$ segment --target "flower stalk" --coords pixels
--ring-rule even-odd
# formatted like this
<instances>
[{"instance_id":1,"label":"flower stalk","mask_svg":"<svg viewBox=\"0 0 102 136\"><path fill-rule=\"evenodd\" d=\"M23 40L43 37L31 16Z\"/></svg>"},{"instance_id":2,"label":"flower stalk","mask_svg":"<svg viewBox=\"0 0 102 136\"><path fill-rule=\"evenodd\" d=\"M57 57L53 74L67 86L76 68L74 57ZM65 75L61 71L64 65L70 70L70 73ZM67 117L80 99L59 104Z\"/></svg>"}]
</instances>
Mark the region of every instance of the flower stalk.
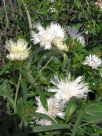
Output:
<instances>
[{"instance_id":1,"label":"flower stalk","mask_svg":"<svg viewBox=\"0 0 102 136\"><path fill-rule=\"evenodd\" d=\"M15 99L14 104L14 113L16 113L17 109L17 102L19 91L20 84L21 78L21 73L19 76L18 83L16 87Z\"/></svg>"}]
</instances>

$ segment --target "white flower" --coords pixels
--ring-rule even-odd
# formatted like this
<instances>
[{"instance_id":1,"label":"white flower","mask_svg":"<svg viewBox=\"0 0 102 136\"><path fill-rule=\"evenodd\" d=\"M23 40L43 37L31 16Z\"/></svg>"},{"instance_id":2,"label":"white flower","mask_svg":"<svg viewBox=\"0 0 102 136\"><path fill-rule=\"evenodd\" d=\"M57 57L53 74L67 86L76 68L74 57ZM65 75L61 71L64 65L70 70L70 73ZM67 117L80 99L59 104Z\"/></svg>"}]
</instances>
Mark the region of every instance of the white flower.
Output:
<instances>
[{"instance_id":1,"label":"white flower","mask_svg":"<svg viewBox=\"0 0 102 136\"><path fill-rule=\"evenodd\" d=\"M68 47L67 46L62 40L63 39L57 38L53 41L53 43L59 50L68 51Z\"/></svg>"},{"instance_id":2,"label":"white flower","mask_svg":"<svg viewBox=\"0 0 102 136\"><path fill-rule=\"evenodd\" d=\"M85 45L85 40L83 36L79 36L81 37L77 37L77 41L79 41L84 47Z\"/></svg>"},{"instance_id":3,"label":"white flower","mask_svg":"<svg viewBox=\"0 0 102 136\"><path fill-rule=\"evenodd\" d=\"M41 126L48 125L52 125L51 121L44 119L40 119L42 120L36 120L36 123L39 125L43 125Z\"/></svg>"},{"instance_id":4,"label":"white flower","mask_svg":"<svg viewBox=\"0 0 102 136\"><path fill-rule=\"evenodd\" d=\"M45 48L46 49L50 49L54 40L57 38L59 38L63 41L65 36L65 32L64 31L60 25L55 23L51 23L50 26L47 26L46 29L41 26L42 25L38 23L36 26L35 26L38 31L38 33L33 33L32 35L32 39L34 43L35 44L40 43L40 46Z\"/></svg>"},{"instance_id":5,"label":"white flower","mask_svg":"<svg viewBox=\"0 0 102 136\"><path fill-rule=\"evenodd\" d=\"M64 118L64 112L63 111L64 105L59 103L56 99L57 98L52 97L48 99L47 98L48 110L47 112L46 110L43 106L38 96L37 98L37 104L38 106L36 112L45 114L53 118L55 118L57 116L61 118Z\"/></svg>"},{"instance_id":6,"label":"white flower","mask_svg":"<svg viewBox=\"0 0 102 136\"><path fill-rule=\"evenodd\" d=\"M52 7L48 10L52 13L55 13L57 11L56 8L52 8Z\"/></svg>"},{"instance_id":7,"label":"white flower","mask_svg":"<svg viewBox=\"0 0 102 136\"><path fill-rule=\"evenodd\" d=\"M70 25L67 29L68 36L69 34L71 38L72 36L72 38L77 40L78 41L83 45L81 46L85 46L85 40L83 36L82 37L81 33L79 33L77 29L73 27L70 27Z\"/></svg>"},{"instance_id":8,"label":"white flower","mask_svg":"<svg viewBox=\"0 0 102 136\"><path fill-rule=\"evenodd\" d=\"M98 56L91 54L90 55L86 57L83 63L84 65L88 65L89 66L93 68L91 69L96 69L100 66L102 65L102 61Z\"/></svg>"},{"instance_id":9,"label":"white flower","mask_svg":"<svg viewBox=\"0 0 102 136\"><path fill-rule=\"evenodd\" d=\"M71 99L73 97L82 98L87 96L87 94L90 90L89 91L87 83L84 83L83 78L84 77L80 76L75 80L71 80L71 77L69 73L68 78L67 76L64 80L60 79L59 79L56 75L52 81L51 79L51 83L55 85L55 88L50 89L47 91L51 92L55 92L55 96L57 100L58 98L59 102L61 100L65 103Z\"/></svg>"},{"instance_id":10,"label":"white flower","mask_svg":"<svg viewBox=\"0 0 102 136\"><path fill-rule=\"evenodd\" d=\"M48 0L52 3L56 1L54 0Z\"/></svg>"},{"instance_id":11,"label":"white flower","mask_svg":"<svg viewBox=\"0 0 102 136\"><path fill-rule=\"evenodd\" d=\"M101 11L102 9L102 0L97 0L97 2L95 2L95 4Z\"/></svg>"},{"instance_id":12,"label":"white flower","mask_svg":"<svg viewBox=\"0 0 102 136\"><path fill-rule=\"evenodd\" d=\"M29 49L31 49L27 47L28 45L28 43L23 39L18 39L17 42L11 41L13 40L7 41L6 40L6 44L5 48L9 51L9 55L8 53L7 58L13 61L14 60L22 61L27 59L29 56Z\"/></svg>"}]
</instances>

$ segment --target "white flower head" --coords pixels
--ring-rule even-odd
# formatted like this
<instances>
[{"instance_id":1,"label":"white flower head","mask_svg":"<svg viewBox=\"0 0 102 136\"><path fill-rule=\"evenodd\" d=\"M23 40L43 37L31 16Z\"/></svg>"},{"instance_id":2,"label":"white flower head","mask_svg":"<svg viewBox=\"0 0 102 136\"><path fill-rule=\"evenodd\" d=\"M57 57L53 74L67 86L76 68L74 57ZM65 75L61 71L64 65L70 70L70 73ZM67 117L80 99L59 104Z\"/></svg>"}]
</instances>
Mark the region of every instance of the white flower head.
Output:
<instances>
[{"instance_id":1,"label":"white flower head","mask_svg":"<svg viewBox=\"0 0 102 136\"><path fill-rule=\"evenodd\" d=\"M83 78L84 77L80 76L77 78L75 79L77 80L71 80L71 76L69 73L68 77L67 77L63 80L58 78L56 75L52 81L51 79L51 83L55 85L55 88L50 89L47 91L51 92L55 92L55 96L57 100L58 98L59 102L61 100L65 103L71 99L73 97L82 98L87 96L87 94L90 90L89 91L87 83L84 83Z\"/></svg>"},{"instance_id":2,"label":"white flower head","mask_svg":"<svg viewBox=\"0 0 102 136\"><path fill-rule=\"evenodd\" d=\"M36 120L36 123L39 125L43 125L41 126L48 125L52 125L51 121L44 119L39 119L41 120Z\"/></svg>"},{"instance_id":3,"label":"white flower head","mask_svg":"<svg viewBox=\"0 0 102 136\"><path fill-rule=\"evenodd\" d=\"M83 47L84 45L85 47L85 40L81 33L79 33L77 29L73 27L71 27L69 26L67 30L68 35L74 39L75 39L81 43Z\"/></svg>"},{"instance_id":4,"label":"white flower head","mask_svg":"<svg viewBox=\"0 0 102 136\"><path fill-rule=\"evenodd\" d=\"M6 40L6 44L5 48L9 51L9 55L8 53L7 58L13 61L14 60L21 61L26 60L29 56L29 52L30 48L26 47L28 46L28 43L23 39L18 39L17 42L11 41L13 40L7 41Z\"/></svg>"},{"instance_id":5,"label":"white flower head","mask_svg":"<svg viewBox=\"0 0 102 136\"><path fill-rule=\"evenodd\" d=\"M93 68L91 69L96 69L102 65L102 61L98 56L91 54L90 55L86 57L83 63L84 65L88 65L89 66Z\"/></svg>"},{"instance_id":6,"label":"white flower head","mask_svg":"<svg viewBox=\"0 0 102 136\"><path fill-rule=\"evenodd\" d=\"M102 12L102 0L97 0L95 3L95 4Z\"/></svg>"},{"instance_id":7,"label":"white flower head","mask_svg":"<svg viewBox=\"0 0 102 136\"><path fill-rule=\"evenodd\" d=\"M40 46L46 49L50 49L52 45L51 45L53 41L57 38L63 39L62 40L63 42L65 35L65 33L63 29L59 24L55 23L51 23L50 26L45 27L47 28L43 28L41 24L37 23L39 24L35 25L35 26L38 31L38 33L33 33L32 35L32 39L34 43L35 44L40 43Z\"/></svg>"},{"instance_id":8,"label":"white flower head","mask_svg":"<svg viewBox=\"0 0 102 136\"><path fill-rule=\"evenodd\" d=\"M37 104L38 106L36 112L45 114L49 116L50 117L56 118L55 117L57 116L61 118L64 118L64 114L63 110L64 106L63 104L60 104L60 102L58 102L56 98L52 97L47 99L48 109L48 111L46 111L46 110L43 106L41 102L39 97L37 97Z\"/></svg>"},{"instance_id":9,"label":"white flower head","mask_svg":"<svg viewBox=\"0 0 102 136\"><path fill-rule=\"evenodd\" d=\"M59 38L56 38L53 42L53 43L59 50L68 51L69 50L65 42L61 41L63 40Z\"/></svg>"},{"instance_id":10,"label":"white flower head","mask_svg":"<svg viewBox=\"0 0 102 136\"><path fill-rule=\"evenodd\" d=\"M56 1L54 0L48 0L52 3Z\"/></svg>"},{"instance_id":11,"label":"white flower head","mask_svg":"<svg viewBox=\"0 0 102 136\"><path fill-rule=\"evenodd\" d=\"M57 12L56 8L52 8L52 6L49 10L49 12L53 13Z\"/></svg>"}]
</instances>

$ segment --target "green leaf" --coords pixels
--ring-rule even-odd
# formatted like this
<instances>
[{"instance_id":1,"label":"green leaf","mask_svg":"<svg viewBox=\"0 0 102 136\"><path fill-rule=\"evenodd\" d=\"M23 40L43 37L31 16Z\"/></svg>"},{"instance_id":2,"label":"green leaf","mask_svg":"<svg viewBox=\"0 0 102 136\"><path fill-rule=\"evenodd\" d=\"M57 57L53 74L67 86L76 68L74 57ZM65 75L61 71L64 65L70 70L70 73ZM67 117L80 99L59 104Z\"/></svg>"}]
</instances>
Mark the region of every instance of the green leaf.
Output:
<instances>
[{"instance_id":1,"label":"green leaf","mask_svg":"<svg viewBox=\"0 0 102 136\"><path fill-rule=\"evenodd\" d=\"M14 106L14 99L12 97L12 91L10 85L9 85L7 80L6 80L1 84L0 89L0 96L3 96L4 99L5 97L8 101L10 105Z\"/></svg>"},{"instance_id":2,"label":"green leaf","mask_svg":"<svg viewBox=\"0 0 102 136\"><path fill-rule=\"evenodd\" d=\"M9 73L10 69L12 65L12 64L13 63L9 62L3 67L2 66L2 70L0 67L0 75L4 74L5 73Z\"/></svg>"},{"instance_id":3,"label":"green leaf","mask_svg":"<svg viewBox=\"0 0 102 136\"><path fill-rule=\"evenodd\" d=\"M17 1L20 7L21 5L22 7L22 1L21 0L17 0Z\"/></svg>"},{"instance_id":4,"label":"green leaf","mask_svg":"<svg viewBox=\"0 0 102 136\"><path fill-rule=\"evenodd\" d=\"M34 86L35 80L33 76L32 76L30 71L28 71L25 69L20 69L21 74L25 77L26 80Z\"/></svg>"},{"instance_id":5,"label":"green leaf","mask_svg":"<svg viewBox=\"0 0 102 136\"><path fill-rule=\"evenodd\" d=\"M76 136L77 131L78 133L78 128L82 120L83 115L84 111L85 105L86 104L82 103L80 110L77 116L75 124L72 130L72 132L71 136Z\"/></svg>"},{"instance_id":6,"label":"green leaf","mask_svg":"<svg viewBox=\"0 0 102 136\"><path fill-rule=\"evenodd\" d=\"M44 108L48 111L48 106L45 94L44 94L43 90L37 92L39 93L41 102Z\"/></svg>"},{"instance_id":7,"label":"green leaf","mask_svg":"<svg viewBox=\"0 0 102 136\"><path fill-rule=\"evenodd\" d=\"M28 101L24 102L24 101L20 99L17 106L17 112L18 114L24 122L28 122L31 121L33 116L35 116L35 110L33 105L33 101Z\"/></svg>"},{"instance_id":8,"label":"green leaf","mask_svg":"<svg viewBox=\"0 0 102 136\"><path fill-rule=\"evenodd\" d=\"M48 79L47 78L42 72L38 72L38 76L37 74L38 77L37 77L39 81L43 84L48 85L49 83Z\"/></svg>"},{"instance_id":9,"label":"green leaf","mask_svg":"<svg viewBox=\"0 0 102 136\"><path fill-rule=\"evenodd\" d=\"M28 72L27 75L29 82L34 85L35 80L33 76L32 76L30 72Z\"/></svg>"},{"instance_id":10,"label":"green leaf","mask_svg":"<svg viewBox=\"0 0 102 136\"><path fill-rule=\"evenodd\" d=\"M21 85L23 93L23 100L25 101L27 98L27 84L25 79L23 78L22 77L21 84Z\"/></svg>"},{"instance_id":11,"label":"green leaf","mask_svg":"<svg viewBox=\"0 0 102 136\"><path fill-rule=\"evenodd\" d=\"M96 123L94 122L98 123L96 122L102 122L102 102L96 102L98 103L93 103L87 106L85 110L85 112L83 116L83 120L84 120L91 123L91 122L94 123L92 122Z\"/></svg>"},{"instance_id":12,"label":"green leaf","mask_svg":"<svg viewBox=\"0 0 102 136\"><path fill-rule=\"evenodd\" d=\"M41 113L35 113L36 116L42 119L50 120L52 123L52 124L56 124L58 122L53 118L52 118L45 114Z\"/></svg>"},{"instance_id":13,"label":"green leaf","mask_svg":"<svg viewBox=\"0 0 102 136\"><path fill-rule=\"evenodd\" d=\"M68 106L67 104L66 111L65 118L66 124L72 117L72 116L76 110L77 106L78 105L74 102L76 101L69 101Z\"/></svg>"},{"instance_id":14,"label":"green leaf","mask_svg":"<svg viewBox=\"0 0 102 136\"><path fill-rule=\"evenodd\" d=\"M68 62L68 57L64 52L63 57L64 58L62 67L63 69L61 70L65 69L66 66Z\"/></svg>"},{"instance_id":15,"label":"green leaf","mask_svg":"<svg viewBox=\"0 0 102 136\"><path fill-rule=\"evenodd\" d=\"M78 8L79 10L81 5L81 4L79 0L75 0L75 3Z\"/></svg>"},{"instance_id":16,"label":"green leaf","mask_svg":"<svg viewBox=\"0 0 102 136\"><path fill-rule=\"evenodd\" d=\"M34 127L32 131L35 132L49 131L54 130L67 129L69 128L69 126L64 124L59 124L55 125L43 126Z\"/></svg>"}]
</instances>

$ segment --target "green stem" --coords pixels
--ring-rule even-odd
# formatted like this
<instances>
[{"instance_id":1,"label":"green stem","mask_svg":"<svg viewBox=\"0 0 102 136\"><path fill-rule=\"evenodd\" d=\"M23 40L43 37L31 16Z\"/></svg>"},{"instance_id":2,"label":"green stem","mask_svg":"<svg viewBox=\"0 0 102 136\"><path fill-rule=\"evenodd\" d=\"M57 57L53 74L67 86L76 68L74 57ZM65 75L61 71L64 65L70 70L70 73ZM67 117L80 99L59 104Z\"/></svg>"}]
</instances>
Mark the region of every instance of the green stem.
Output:
<instances>
[{"instance_id":1,"label":"green stem","mask_svg":"<svg viewBox=\"0 0 102 136\"><path fill-rule=\"evenodd\" d=\"M53 56L51 56L51 57L48 61L42 68L40 71L41 73L51 61L53 58Z\"/></svg>"},{"instance_id":2,"label":"green stem","mask_svg":"<svg viewBox=\"0 0 102 136\"><path fill-rule=\"evenodd\" d=\"M15 105L14 109L14 113L16 113L17 106L17 102L19 90L21 78L21 73L19 76L18 83L16 87L15 99L14 104Z\"/></svg>"}]
</instances>

